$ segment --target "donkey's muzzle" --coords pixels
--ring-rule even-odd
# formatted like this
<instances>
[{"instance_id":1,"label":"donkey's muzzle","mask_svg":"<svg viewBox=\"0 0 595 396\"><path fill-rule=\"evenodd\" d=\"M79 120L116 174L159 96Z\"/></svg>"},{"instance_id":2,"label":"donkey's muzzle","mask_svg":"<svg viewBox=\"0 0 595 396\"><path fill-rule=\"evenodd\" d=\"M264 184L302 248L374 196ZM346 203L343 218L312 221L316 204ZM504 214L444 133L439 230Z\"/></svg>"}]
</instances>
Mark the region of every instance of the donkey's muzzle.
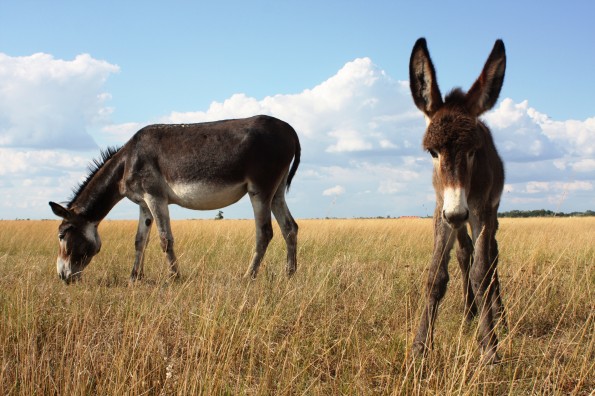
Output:
<instances>
[{"instance_id":1,"label":"donkey's muzzle","mask_svg":"<svg viewBox=\"0 0 595 396\"><path fill-rule=\"evenodd\" d=\"M72 273L66 273L62 271L58 273L59 278L67 285L71 284L71 283L79 281L82 279L80 271L79 273L70 274Z\"/></svg>"},{"instance_id":2,"label":"donkey's muzzle","mask_svg":"<svg viewBox=\"0 0 595 396\"><path fill-rule=\"evenodd\" d=\"M443 209L442 216L453 229L457 229L466 223L469 217L469 210L465 209L464 211L460 212L450 212L448 213Z\"/></svg>"},{"instance_id":3,"label":"donkey's muzzle","mask_svg":"<svg viewBox=\"0 0 595 396\"><path fill-rule=\"evenodd\" d=\"M62 270L61 272L58 273L59 278L63 281L64 281L64 283L68 285L70 282L70 275L65 274Z\"/></svg>"}]
</instances>

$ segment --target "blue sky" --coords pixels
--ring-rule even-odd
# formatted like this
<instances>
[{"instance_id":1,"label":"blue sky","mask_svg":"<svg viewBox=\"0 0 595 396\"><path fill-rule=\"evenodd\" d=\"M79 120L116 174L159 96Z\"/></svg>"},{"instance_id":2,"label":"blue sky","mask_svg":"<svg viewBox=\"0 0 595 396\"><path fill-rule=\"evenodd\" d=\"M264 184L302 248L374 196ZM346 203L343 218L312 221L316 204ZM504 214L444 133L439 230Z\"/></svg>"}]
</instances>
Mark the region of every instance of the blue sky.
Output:
<instances>
[{"instance_id":1,"label":"blue sky","mask_svg":"<svg viewBox=\"0 0 595 396\"><path fill-rule=\"evenodd\" d=\"M421 149L424 119L412 105L407 86L409 53L417 37L426 36L443 94L457 85L467 89L478 75L497 37L505 41L508 59L506 78L498 105L483 118L490 125L506 164L507 182L500 210L545 208L565 211L595 209L595 99L594 3L587 1L561 2L456 2L457 5L358 1L325 2L303 1L140 2L20 1L0 0L0 193L6 198L0 204L0 218L51 218L47 200L66 201L73 186L85 175L85 165L107 144L122 144L141 126L156 122L192 122L245 116L260 112L281 117L297 128L303 147L303 161L287 201L296 217L426 215L432 213L431 161ZM245 200L223 211L229 217L251 217L250 205ZM137 218L133 204L119 204L111 214L111 218ZM171 209L175 217L214 217L213 213Z\"/></svg>"}]
</instances>

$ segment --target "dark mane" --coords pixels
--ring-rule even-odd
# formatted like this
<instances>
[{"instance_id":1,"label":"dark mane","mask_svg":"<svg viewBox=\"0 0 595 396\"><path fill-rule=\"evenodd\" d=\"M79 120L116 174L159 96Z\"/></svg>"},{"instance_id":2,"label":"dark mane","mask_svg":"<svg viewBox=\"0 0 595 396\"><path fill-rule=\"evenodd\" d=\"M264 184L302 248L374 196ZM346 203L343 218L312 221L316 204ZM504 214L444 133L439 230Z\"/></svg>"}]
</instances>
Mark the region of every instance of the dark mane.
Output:
<instances>
[{"instance_id":1,"label":"dark mane","mask_svg":"<svg viewBox=\"0 0 595 396\"><path fill-rule=\"evenodd\" d=\"M100 159L95 158L88 166L88 174L84 181L74 188L72 197L71 197L67 206L70 209L72 205L97 173L101 169L105 163L109 160L119 151L121 147L109 147L104 150L100 150Z\"/></svg>"},{"instance_id":2,"label":"dark mane","mask_svg":"<svg viewBox=\"0 0 595 396\"><path fill-rule=\"evenodd\" d=\"M466 102L466 93L460 88L453 88L445 97L445 104L454 105L460 105L465 106Z\"/></svg>"}]
</instances>

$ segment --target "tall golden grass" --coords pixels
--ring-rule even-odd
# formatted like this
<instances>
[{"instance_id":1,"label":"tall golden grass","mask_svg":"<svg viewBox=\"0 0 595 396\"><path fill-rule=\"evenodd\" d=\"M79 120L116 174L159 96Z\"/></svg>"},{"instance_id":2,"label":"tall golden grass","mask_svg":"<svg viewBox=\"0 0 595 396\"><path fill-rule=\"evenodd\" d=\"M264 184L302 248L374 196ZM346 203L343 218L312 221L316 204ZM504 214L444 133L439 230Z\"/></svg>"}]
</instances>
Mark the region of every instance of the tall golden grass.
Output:
<instances>
[{"instance_id":1,"label":"tall golden grass","mask_svg":"<svg viewBox=\"0 0 595 396\"><path fill-rule=\"evenodd\" d=\"M595 219L560 218L556 219L503 219L500 228L500 276L509 318L509 333L499 333L502 363L493 367L481 366L475 335L476 323L466 327L462 320L463 304L460 272L455 262L451 262L449 292L440 306L434 348L425 360L413 360L408 352L422 309L425 280L432 247L432 224L430 220L300 220L298 271L292 279L285 279L285 246L277 227L257 281L243 279L253 247L253 221L179 221L172 223L182 276L179 281L168 281L165 262L154 238L149 245L145 266L146 279L130 287L127 281L133 260L135 221L105 221L100 228L104 248L85 271L82 282L67 287L56 278L57 221L0 221L0 394L5 395L174 395L297 395L381 394L392 395L506 394L589 395L595 388L594 312L595 308Z\"/></svg>"}]
</instances>

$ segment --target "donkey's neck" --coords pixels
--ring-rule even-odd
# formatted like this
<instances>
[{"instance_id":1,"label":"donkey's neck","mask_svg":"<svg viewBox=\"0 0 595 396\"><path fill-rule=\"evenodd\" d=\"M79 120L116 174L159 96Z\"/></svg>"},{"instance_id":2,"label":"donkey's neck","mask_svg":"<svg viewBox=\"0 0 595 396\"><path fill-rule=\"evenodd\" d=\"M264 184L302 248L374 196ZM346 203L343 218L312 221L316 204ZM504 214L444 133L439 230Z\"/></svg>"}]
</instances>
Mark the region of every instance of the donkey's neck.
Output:
<instances>
[{"instance_id":1,"label":"donkey's neck","mask_svg":"<svg viewBox=\"0 0 595 396\"><path fill-rule=\"evenodd\" d=\"M105 218L110 211L123 197L120 191L119 185L123 175L124 167L124 163L117 154L104 163L92 176L84 186L77 194L69 205L70 209L92 222L98 222Z\"/></svg>"}]
</instances>

